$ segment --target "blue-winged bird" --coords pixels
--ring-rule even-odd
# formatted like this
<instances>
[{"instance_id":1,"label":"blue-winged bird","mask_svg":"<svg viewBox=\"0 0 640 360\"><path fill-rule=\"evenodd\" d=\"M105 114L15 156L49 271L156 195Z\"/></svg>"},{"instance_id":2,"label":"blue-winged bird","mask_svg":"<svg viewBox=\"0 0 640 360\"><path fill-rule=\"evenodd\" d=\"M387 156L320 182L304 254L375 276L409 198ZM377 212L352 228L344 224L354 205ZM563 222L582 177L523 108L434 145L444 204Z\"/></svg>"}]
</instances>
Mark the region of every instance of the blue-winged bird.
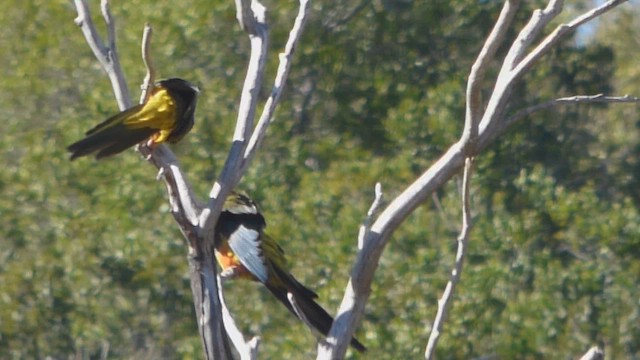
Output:
<instances>
[{"instance_id":1,"label":"blue-winged bird","mask_svg":"<svg viewBox=\"0 0 640 360\"><path fill-rule=\"evenodd\" d=\"M297 281L289 271L283 249L270 237L264 233L266 223L256 204L244 194L232 192L227 198L215 230L214 242L216 258L222 269L221 275L226 278L237 277L260 282L291 312L312 329L326 336L332 325L334 319L315 301L317 294ZM351 338L351 346L362 353L367 349L355 338Z\"/></svg>"}]
</instances>

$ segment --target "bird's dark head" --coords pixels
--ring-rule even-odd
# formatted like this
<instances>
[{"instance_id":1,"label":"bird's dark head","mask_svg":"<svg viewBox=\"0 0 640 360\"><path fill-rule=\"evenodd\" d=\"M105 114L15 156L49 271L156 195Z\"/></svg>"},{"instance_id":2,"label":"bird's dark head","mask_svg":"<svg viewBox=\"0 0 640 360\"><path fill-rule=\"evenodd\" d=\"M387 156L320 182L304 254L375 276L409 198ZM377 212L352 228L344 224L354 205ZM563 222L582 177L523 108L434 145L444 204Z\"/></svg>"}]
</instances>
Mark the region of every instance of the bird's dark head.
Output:
<instances>
[{"instance_id":1,"label":"bird's dark head","mask_svg":"<svg viewBox=\"0 0 640 360\"><path fill-rule=\"evenodd\" d=\"M183 79L179 78L170 78L168 79L162 80L156 83L156 87L157 86L167 89L172 96L181 98L185 103L189 103L195 100L200 91L198 87Z\"/></svg>"}]
</instances>

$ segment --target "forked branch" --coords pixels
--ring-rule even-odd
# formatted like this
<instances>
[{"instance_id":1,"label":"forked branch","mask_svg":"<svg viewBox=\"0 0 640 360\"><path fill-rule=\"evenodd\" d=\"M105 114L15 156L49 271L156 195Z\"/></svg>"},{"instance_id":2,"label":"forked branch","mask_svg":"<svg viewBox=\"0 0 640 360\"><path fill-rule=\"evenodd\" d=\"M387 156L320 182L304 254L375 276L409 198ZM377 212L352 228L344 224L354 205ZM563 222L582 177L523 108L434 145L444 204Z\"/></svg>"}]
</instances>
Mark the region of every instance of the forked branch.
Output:
<instances>
[{"instance_id":1,"label":"forked branch","mask_svg":"<svg viewBox=\"0 0 640 360\"><path fill-rule=\"evenodd\" d=\"M388 205L376 219L363 242L362 250L358 254L337 315L329 335L327 344L319 346L317 359L334 359L343 358L350 339L363 314L365 305L371 290L371 284L382 253L392 234L414 209L428 199L432 192L439 188L462 169L466 158L475 157L494 140L506 126L505 110L511 98L515 84L534 63L562 38L572 31L578 26L622 4L625 1L610 1L578 17L566 25L561 25L527 55L526 50L538 37L547 24L561 12L563 2L559 0L550 0L545 10L535 10L529 23L520 32L504 60L502 69L495 80L495 87L486 104L481 102L480 95L485 65L493 56L497 45L509 29L517 5L517 1L507 1L497 22L474 65L467 89L467 96L465 130L459 141L454 144L429 168ZM475 125L478 124L476 137Z\"/></svg>"},{"instance_id":2,"label":"forked branch","mask_svg":"<svg viewBox=\"0 0 640 360\"><path fill-rule=\"evenodd\" d=\"M447 315L456 287L459 282L462 272L464 263L464 259L467 251L467 246L472 224L472 220L470 204L470 180L472 175L473 163L473 158L467 158L465 161L462 186L462 224L460 233L457 239L458 245L454 267L451 273L450 279L438 304L438 309L425 352L425 359L429 360L433 358L438 341L444 327Z\"/></svg>"}]
</instances>

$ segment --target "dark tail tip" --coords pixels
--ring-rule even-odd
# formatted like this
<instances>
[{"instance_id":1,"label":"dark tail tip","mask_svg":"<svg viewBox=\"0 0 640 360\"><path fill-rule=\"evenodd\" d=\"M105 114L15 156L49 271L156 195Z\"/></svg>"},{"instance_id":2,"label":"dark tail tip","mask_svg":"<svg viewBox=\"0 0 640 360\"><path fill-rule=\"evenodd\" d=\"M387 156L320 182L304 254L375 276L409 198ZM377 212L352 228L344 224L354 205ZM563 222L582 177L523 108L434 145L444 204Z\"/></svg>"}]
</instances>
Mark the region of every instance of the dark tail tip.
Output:
<instances>
[{"instance_id":1,"label":"dark tail tip","mask_svg":"<svg viewBox=\"0 0 640 360\"><path fill-rule=\"evenodd\" d=\"M79 154L75 152L71 152L69 155L69 160L72 161L73 161L79 157L81 156Z\"/></svg>"},{"instance_id":2,"label":"dark tail tip","mask_svg":"<svg viewBox=\"0 0 640 360\"><path fill-rule=\"evenodd\" d=\"M354 337L354 338L351 339L350 345L359 352L361 353L365 353L367 350L367 348Z\"/></svg>"},{"instance_id":3,"label":"dark tail tip","mask_svg":"<svg viewBox=\"0 0 640 360\"><path fill-rule=\"evenodd\" d=\"M82 139L82 140L76 142L70 145L66 148L69 153L69 160L71 161L75 160L75 159L86 155L90 153L91 149L90 148L86 146L86 139Z\"/></svg>"}]
</instances>

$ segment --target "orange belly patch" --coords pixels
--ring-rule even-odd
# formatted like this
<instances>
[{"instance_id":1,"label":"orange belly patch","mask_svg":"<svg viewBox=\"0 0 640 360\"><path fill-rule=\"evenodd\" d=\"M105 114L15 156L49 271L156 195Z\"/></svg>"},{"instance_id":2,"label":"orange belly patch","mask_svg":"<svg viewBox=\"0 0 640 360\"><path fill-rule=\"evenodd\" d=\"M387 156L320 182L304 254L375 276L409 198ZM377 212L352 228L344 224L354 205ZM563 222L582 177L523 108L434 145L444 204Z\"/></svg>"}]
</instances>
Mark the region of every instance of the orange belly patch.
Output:
<instances>
[{"instance_id":1,"label":"orange belly patch","mask_svg":"<svg viewBox=\"0 0 640 360\"><path fill-rule=\"evenodd\" d=\"M219 264L223 271L231 270L234 274L234 277L239 277L247 279L255 280L255 278L245 267L240 261L240 260L235 254L229 247L227 243L225 243L215 250L216 258Z\"/></svg>"}]
</instances>

